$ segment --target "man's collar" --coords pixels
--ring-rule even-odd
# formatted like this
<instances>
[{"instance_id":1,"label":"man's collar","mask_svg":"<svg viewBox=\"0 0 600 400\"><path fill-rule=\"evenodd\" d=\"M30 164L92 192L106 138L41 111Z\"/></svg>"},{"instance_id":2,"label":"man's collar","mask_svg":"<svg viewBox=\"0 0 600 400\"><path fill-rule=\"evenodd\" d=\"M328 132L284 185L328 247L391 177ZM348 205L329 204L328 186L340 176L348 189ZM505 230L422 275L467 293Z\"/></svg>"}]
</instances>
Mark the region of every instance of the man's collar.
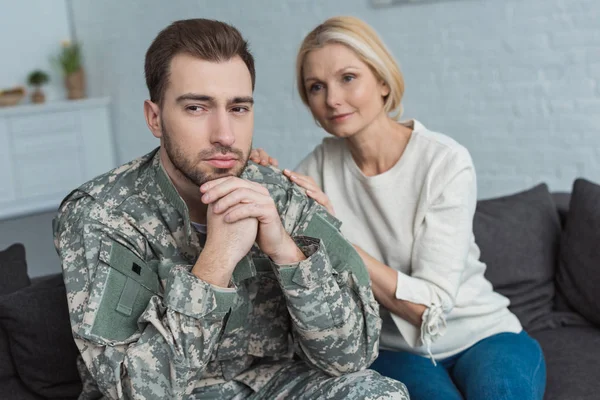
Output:
<instances>
[{"instance_id":1,"label":"man's collar","mask_svg":"<svg viewBox=\"0 0 600 400\"><path fill-rule=\"evenodd\" d=\"M153 158L152 163L153 168L155 171L156 182L167 200L179 213L183 217L185 233L189 241L192 231L191 222L188 208L185 202L179 194L173 183L162 164L160 157L160 149L159 147Z\"/></svg>"}]
</instances>

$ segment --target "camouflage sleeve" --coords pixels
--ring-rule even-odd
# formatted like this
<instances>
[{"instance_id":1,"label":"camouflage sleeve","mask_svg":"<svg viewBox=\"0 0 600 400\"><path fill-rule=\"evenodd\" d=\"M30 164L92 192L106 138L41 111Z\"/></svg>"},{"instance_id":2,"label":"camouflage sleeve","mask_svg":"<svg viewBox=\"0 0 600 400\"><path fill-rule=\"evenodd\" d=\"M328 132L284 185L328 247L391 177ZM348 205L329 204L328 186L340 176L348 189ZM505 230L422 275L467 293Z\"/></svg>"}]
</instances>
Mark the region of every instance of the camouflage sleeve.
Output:
<instances>
[{"instance_id":1,"label":"camouflage sleeve","mask_svg":"<svg viewBox=\"0 0 600 400\"><path fill-rule=\"evenodd\" d=\"M218 338L226 312L235 300L235 292L225 290L221 291L189 273L189 266L173 266L162 297L157 276L152 277L151 269L143 263L143 239L122 219L108 225L98 223L87 215L88 198L64 204L55 220L55 245L61 259L68 300L70 319L75 340L86 366L102 393L110 399L130 398L143 399L166 398L173 399L186 398L208 363Z\"/></svg>"},{"instance_id":2,"label":"camouflage sleeve","mask_svg":"<svg viewBox=\"0 0 600 400\"><path fill-rule=\"evenodd\" d=\"M299 354L311 365L331 375L335 376L367 368L377 358L381 324L378 305L373 295L367 270L362 260L351 244L343 237L339 230L340 223L313 200L308 198L295 186L287 191L285 206L281 208L282 221L308 259L294 265L279 266L276 271L293 323L293 330Z\"/></svg>"}]
</instances>

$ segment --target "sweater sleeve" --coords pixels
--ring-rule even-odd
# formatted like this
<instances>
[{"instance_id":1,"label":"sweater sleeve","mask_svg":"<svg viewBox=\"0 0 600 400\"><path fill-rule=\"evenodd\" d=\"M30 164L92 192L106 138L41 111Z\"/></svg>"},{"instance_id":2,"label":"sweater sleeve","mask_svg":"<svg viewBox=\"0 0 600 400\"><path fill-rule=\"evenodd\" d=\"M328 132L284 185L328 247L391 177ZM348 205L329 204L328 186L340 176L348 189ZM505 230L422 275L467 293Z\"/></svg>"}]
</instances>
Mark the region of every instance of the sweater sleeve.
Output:
<instances>
[{"instance_id":1,"label":"sweater sleeve","mask_svg":"<svg viewBox=\"0 0 600 400\"><path fill-rule=\"evenodd\" d=\"M445 333L445 318L455 305L455 300L466 264L469 248L473 239L472 225L476 204L476 178L474 168L467 151L448 155L448 161L441 164L440 173L441 177L431 188L438 188L427 207L421 223L416 232L411 263L412 271L410 276L399 271L395 297L399 299L426 306L420 329L401 318L392 314L393 319L407 343L413 347L425 345L430 353L430 344Z\"/></svg>"}]
</instances>

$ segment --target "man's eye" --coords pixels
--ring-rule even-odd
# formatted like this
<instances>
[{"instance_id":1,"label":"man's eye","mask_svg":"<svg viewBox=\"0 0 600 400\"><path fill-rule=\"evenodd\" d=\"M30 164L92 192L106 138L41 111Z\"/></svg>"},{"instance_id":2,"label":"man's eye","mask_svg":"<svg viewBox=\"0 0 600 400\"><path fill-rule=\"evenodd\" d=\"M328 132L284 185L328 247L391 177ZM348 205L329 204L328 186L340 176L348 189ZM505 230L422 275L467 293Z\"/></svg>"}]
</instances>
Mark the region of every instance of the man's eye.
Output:
<instances>
[{"instance_id":1,"label":"man's eye","mask_svg":"<svg viewBox=\"0 0 600 400\"><path fill-rule=\"evenodd\" d=\"M199 106L194 105L186 107L186 109L193 112L201 110L201 107Z\"/></svg>"},{"instance_id":2,"label":"man's eye","mask_svg":"<svg viewBox=\"0 0 600 400\"><path fill-rule=\"evenodd\" d=\"M231 110L235 113L244 113L250 110L246 107L233 107Z\"/></svg>"}]
</instances>

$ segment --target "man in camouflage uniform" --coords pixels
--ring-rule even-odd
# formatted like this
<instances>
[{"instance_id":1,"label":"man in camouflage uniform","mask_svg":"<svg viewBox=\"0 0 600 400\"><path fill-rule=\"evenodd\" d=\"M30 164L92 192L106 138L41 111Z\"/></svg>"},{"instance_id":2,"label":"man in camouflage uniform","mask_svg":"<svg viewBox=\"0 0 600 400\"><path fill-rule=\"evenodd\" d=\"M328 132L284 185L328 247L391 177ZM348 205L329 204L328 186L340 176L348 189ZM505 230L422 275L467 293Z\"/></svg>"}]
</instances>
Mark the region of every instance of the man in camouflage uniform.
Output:
<instances>
[{"instance_id":1,"label":"man in camouflage uniform","mask_svg":"<svg viewBox=\"0 0 600 400\"><path fill-rule=\"evenodd\" d=\"M146 76L151 98L144 103L146 121L153 134L160 139L161 146L149 154L94 179L72 192L64 201L54 222L55 245L61 258L74 337L81 354L78 365L85 386L81 398L180 399L184 398L339 399L408 399L404 385L366 369L377 355L380 320L366 269L351 245L339 234L339 222L274 169L247 162L252 140L253 114L254 64L245 42L235 28L217 21L189 20L174 23L159 34L146 54Z\"/></svg>"}]
</instances>

